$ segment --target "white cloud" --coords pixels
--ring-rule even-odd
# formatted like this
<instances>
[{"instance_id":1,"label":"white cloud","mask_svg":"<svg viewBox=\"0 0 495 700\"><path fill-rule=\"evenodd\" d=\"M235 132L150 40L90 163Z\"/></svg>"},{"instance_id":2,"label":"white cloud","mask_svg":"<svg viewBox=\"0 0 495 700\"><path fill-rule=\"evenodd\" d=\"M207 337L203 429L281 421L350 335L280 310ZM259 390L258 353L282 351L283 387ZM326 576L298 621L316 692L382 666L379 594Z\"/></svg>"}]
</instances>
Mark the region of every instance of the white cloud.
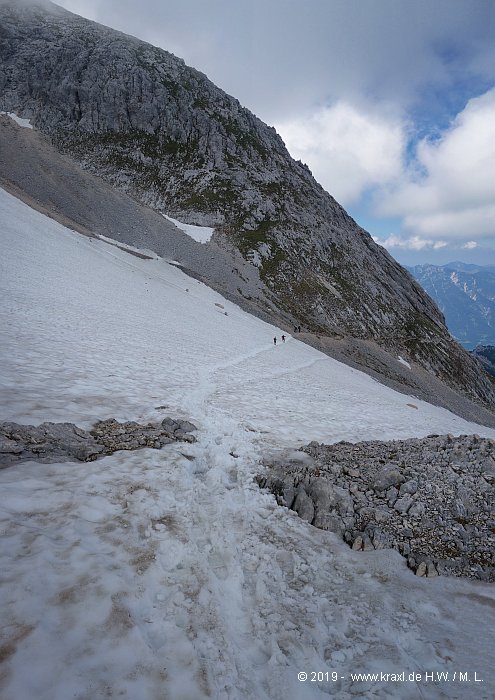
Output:
<instances>
[{"instance_id":1,"label":"white cloud","mask_svg":"<svg viewBox=\"0 0 495 700\"><path fill-rule=\"evenodd\" d=\"M394 115L385 115L369 110L359 109L346 102L340 101L331 107L321 109L313 114L276 125L292 156L308 164L317 180L338 200L345 205L356 202L367 188L390 183L402 174L402 158L406 140L404 126Z\"/></svg>"},{"instance_id":2,"label":"white cloud","mask_svg":"<svg viewBox=\"0 0 495 700\"><path fill-rule=\"evenodd\" d=\"M475 235L479 237L492 237L495 233L495 88L481 96L470 100L462 112L458 114L451 127L438 141L433 142L426 140L420 142L417 149L417 165L420 170L406 172L398 185L381 194L378 211L381 215L402 217L406 228L418 235L466 238ZM418 177L418 171L423 173Z\"/></svg>"},{"instance_id":3,"label":"white cloud","mask_svg":"<svg viewBox=\"0 0 495 700\"><path fill-rule=\"evenodd\" d=\"M375 242L388 249L398 249L419 251L428 249L437 250L447 247L448 243L442 240L424 239L418 236L413 236L405 238L392 234L385 239L381 239L374 237Z\"/></svg>"},{"instance_id":4,"label":"white cloud","mask_svg":"<svg viewBox=\"0 0 495 700\"><path fill-rule=\"evenodd\" d=\"M463 245L463 249L471 250L476 248L478 247L478 243L475 241L469 241Z\"/></svg>"}]
</instances>

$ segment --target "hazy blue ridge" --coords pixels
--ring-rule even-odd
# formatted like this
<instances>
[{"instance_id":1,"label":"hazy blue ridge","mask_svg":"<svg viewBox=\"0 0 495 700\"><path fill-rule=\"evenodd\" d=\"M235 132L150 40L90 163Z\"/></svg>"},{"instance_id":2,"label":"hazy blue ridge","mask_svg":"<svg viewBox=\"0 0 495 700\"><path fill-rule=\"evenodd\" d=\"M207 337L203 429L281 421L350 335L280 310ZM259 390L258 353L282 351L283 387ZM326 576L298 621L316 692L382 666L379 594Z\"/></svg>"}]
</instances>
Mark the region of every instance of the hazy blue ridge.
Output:
<instances>
[{"instance_id":1,"label":"hazy blue ridge","mask_svg":"<svg viewBox=\"0 0 495 700\"><path fill-rule=\"evenodd\" d=\"M410 272L437 304L444 315L450 332L465 348L471 350L480 345L495 345L495 266L483 266L456 262L440 266L425 264L407 268Z\"/></svg>"}]
</instances>

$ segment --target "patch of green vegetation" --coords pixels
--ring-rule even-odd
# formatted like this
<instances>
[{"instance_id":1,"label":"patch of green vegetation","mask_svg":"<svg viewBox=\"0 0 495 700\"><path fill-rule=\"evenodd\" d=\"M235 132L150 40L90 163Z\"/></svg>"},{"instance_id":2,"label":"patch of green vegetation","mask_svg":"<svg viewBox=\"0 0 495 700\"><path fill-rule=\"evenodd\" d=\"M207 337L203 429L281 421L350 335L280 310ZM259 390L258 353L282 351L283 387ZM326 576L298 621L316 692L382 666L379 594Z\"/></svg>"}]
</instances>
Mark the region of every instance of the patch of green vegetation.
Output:
<instances>
[{"instance_id":1,"label":"patch of green vegetation","mask_svg":"<svg viewBox=\"0 0 495 700\"><path fill-rule=\"evenodd\" d=\"M270 243L269 231L276 225L277 222L267 219L259 223L257 229L238 231L235 235L235 241L239 249L244 256L245 257L248 251L256 248L263 243Z\"/></svg>"},{"instance_id":2,"label":"patch of green vegetation","mask_svg":"<svg viewBox=\"0 0 495 700\"><path fill-rule=\"evenodd\" d=\"M277 195L282 196L284 192L284 188L280 182L269 182L267 183L261 183L259 186L259 190L267 196L272 197Z\"/></svg>"},{"instance_id":3,"label":"patch of green vegetation","mask_svg":"<svg viewBox=\"0 0 495 700\"><path fill-rule=\"evenodd\" d=\"M215 211L222 210L224 213L234 207L240 194L232 186L230 180L225 180L215 179L209 188L199 191L195 190L191 190L189 194L185 193L184 205L204 211Z\"/></svg>"},{"instance_id":4,"label":"patch of green vegetation","mask_svg":"<svg viewBox=\"0 0 495 700\"><path fill-rule=\"evenodd\" d=\"M205 98L203 97L198 97L194 100L193 105L193 107L196 108L205 110L211 106L210 102Z\"/></svg>"},{"instance_id":5,"label":"patch of green vegetation","mask_svg":"<svg viewBox=\"0 0 495 700\"><path fill-rule=\"evenodd\" d=\"M404 338L406 344L409 343L413 346L417 346L418 343L427 339L429 335L438 335L438 327L424 314L419 312L415 312L410 315L403 328Z\"/></svg>"},{"instance_id":6,"label":"patch of green vegetation","mask_svg":"<svg viewBox=\"0 0 495 700\"><path fill-rule=\"evenodd\" d=\"M349 298L355 296L357 290L351 280L344 276L340 268L332 267L326 270L326 273L330 280L335 286L343 295L344 297Z\"/></svg>"},{"instance_id":7,"label":"patch of green vegetation","mask_svg":"<svg viewBox=\"0 0 495 700\"><path fill-rule=\"evenodd\" d=\"M243 164L241 159L234 155L230 153L226 152L224 155L224 159L226 164L229 168L242 167L243 167Z\"/></svg>"},{"instance_id":8,"label":"patch of green vegetation","mask_svg":"<svg viewBox=\"0 0 495 700\"><path fill-rule=\"evenodd\" d=\"M317 296L325 296L328 292L327 288L319 281L315 275L311 273L307 273L304 277L296 282L293 286L294 293L302 297L310 297L314 300Z\"/></svg>"},{"instance_id":9,"label":"patch of green vegetation","mask_svg":"<svg viewBox=\"0 0 495 700\"><path fill-rule=\"evenodd\" d=\"M227 118L217 114L216 117L222 124L228 136L232 136L239 145L246 150L252 149L258 152L261 157L266 158L268 155L268 151L264 146L257 136L241 127L238 122L230 118Z\"/></svg>"},{"instance_id":10,"label":"patch of green vegetation","mask_svg":"<svg viewBox=\"0 0 495 700\"><path fill-rule=\"evenodd\" d=\"M176 99L179 95L181 90L181 86L177 82L164 78L162 78L161 82L170 94Z\"/></svg>"},{"instance_id":11,"label":"patch of green vegetation","mask_svg":"<svg viewBox=\"0 0 495 700\"><path fill-rule=\"evenodd\" d=\"M266 283L268 279L272 279L275 278L281 266L286 260L286 254L278 247L273 254L268 258L264 258L260 272L260 277Z\"/></svg>"},{"instance_id":12,"label":"patch of green vegetation","mask_svg":"<svg viewBox=\"0 0 495 700\"><path fill-rule=\"evenodd\" d=\"M159 135L138 130L123 132L106 132L93 136L91 140L105 147L111 148L111 153L107 154L107 161L114 159L117 166L121 157L131 158L137 168L139 164L139 154L153 160L167 159L180 157L181 161L197 164L199 159L197 151L199 143L197 139L192 139L186 142L182 142L170 139L166 140L161 139Z\"/></svg>"},{"instance_id":13,"label":"patch of green vegetation","mask_svg":"<svg viewBox=\"0 0 495 700\"><path fill-rule=\"evenodd\" d=\"M285 287L276 289L281 308L295 318L300 319L303 323L305 331L312 333L325 335L328 333L328 329L317 321L313 316L314 312L313 303L315 299L308 296L299 297L294 290L289 290Z\"/></svg>"},{"instance_id":14,"label":"patch of green vegetation","mask_svg":"<svg viewBox=\"0 0 495 700\"><path fill-rule=\"evenodd\" d=\"M421 358L429 363L433 362L442 375L454 378L462 383L466 370L466 364L462 355L452 349L448 351L448 363L446 352L446 343L448 335L446 331L443 339L441 329L427 316L423 313L417 311L411 314L402 328L402 340L407 350L412 357Z\"/></svg>"}]
</instances>

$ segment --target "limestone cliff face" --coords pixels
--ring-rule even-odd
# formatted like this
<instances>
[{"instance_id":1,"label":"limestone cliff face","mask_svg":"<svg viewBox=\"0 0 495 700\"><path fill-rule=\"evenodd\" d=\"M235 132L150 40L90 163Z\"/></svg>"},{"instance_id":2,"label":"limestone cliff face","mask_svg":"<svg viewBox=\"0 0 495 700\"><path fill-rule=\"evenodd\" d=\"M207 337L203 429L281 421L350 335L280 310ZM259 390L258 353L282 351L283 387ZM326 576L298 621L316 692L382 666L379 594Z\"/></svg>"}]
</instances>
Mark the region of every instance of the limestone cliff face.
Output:
<instances>
[{"instance_id":1,"label":"limestone cliff face","mask_svg":"<svg viewBox=\"0 0 495 700\"><path fill-rule=\"evenodd\" d=\"M33 124L84 166L153 208L194 223L216 225L216 243L235 246L257 270L286 319L301 322L306 329L322 334L344 334L375 340L386 348L404 353L466 393L491 403L495 395L467 354L448 335L441 312L408 273L379 246L314 179L307 167L291 158L278 134L198 72L170 53L67 12L50 3L0 0L0 109L31 118Z\"/></svg>"}]
</instances>

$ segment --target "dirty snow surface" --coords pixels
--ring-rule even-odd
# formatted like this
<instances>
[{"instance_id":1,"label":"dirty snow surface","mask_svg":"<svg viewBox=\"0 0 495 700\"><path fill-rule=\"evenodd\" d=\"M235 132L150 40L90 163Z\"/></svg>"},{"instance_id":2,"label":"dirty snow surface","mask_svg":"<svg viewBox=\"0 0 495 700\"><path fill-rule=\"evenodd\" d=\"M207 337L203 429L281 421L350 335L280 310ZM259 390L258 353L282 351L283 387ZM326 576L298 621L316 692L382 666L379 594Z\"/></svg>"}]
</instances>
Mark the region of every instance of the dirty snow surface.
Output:
<instances>
[{"instance_id":1,"label":"dirty snow surface","mask_svg":"<svg viewBox=\"0 0 495 700\"><path fill-rule=\"evenodd\" d=\"M410 363L405 360L399 355L398 357L398 361L403 365L407 367L409 369L411 369L411 367Z\"/></svg>"},{"instance_id":2,"label":"dirty snow surface","mask_svg":"<svg viewBox=\"0 0 495 700\"><path fill-rule=\"evenodd\" d=\"M33 128L31 124L29 119L27 119L19 117L14 113L9 112L5 112L1 111L0 115L4 115L8 116L13 120L20 126L24 128L34 129Z\"/></svg>"},{"instance_id":3,"label":"dirty snow surface","mask_svg":"<svg viewBox=\"0 0 495 700\"><path fill-rule=\"evenodd\" d=\"M205 243L209 242L214 232L214 228L189 224L183 223L167 215L163 215L166 219L192 238L196 241L201 243Z\"/></svg>"},{"instance_id":4,"label":"dirty snow surface","mask_svg":"<svg viewBox=\"0 0 495 700\"><path fill-rule=\"evenodd\" d=\"M493 668L495 588L461 579L416 579L396 552L352 552L333 535L314 529L253 484L262 457L314 440L325 441L402 438L438 432L495 434L415 399L418 411L408 406L411 399L289 337L287 343L272 344L281 331L249 315L163 260L142 260L104 242L78 236L0 190L1 246L1 419L37 424L43 421L72 421L85 429L98 419L157 421L165 415L190 419L198 426L198 442L115 454L92 463L23 463L0 471L1 589L0 696L6 700L95 700L108 697L142 700L369 698L495 698L495 672ZM364 680L352 674L379 674Z\"/></svg>"}]
</instances>

